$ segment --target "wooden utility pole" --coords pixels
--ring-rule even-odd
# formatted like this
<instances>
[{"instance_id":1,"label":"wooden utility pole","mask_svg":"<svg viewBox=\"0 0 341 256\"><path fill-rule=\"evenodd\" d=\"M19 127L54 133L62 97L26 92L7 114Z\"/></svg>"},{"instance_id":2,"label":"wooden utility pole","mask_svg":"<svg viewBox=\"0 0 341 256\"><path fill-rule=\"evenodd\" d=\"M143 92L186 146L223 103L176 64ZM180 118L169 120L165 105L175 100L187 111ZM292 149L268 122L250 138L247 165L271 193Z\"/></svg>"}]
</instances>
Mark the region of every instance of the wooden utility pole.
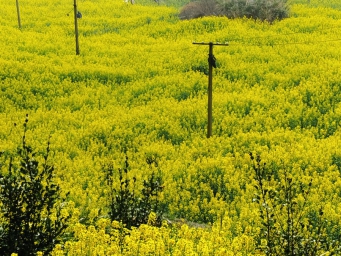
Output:
<instances>
[{"instance_id":1,"label":"wooden utility pole","mask_svg":"<svg viewBox=\"0 0 341 256\"><path fill-rule=\"evenodd\" d=\"M216 60L213 54L213 45L222 46L228 46L227 42L223 44L221 43L216 43L208 42L210 43L200 42L193 42L193 44L205 45L209 45L209 55L208 59L209 67L208 86L208 115L207 134L207 138L210 138L212 135L212 101L213 103L212 91L213 91L212 87L213 74L212 76L213 67L216 68Z\"/></svg>"},{"instance_id":2,"label":"wooden utility pole","mask_svg":"<svg viewBox=\"0 0 341 256\"><path fill-rule=\"evenodd\" d=\"M19 4L19 0L16 0L16 6L17 12L18 22L18 26L20 30L21 28L21 24L20 13Z\"/></svg>"},{"instance_id":3,"label":"wooden utility pole","mask_svg":"<svg viewBox=\"0 0 341 256\"><path fill-rule=\"evenodd\" d=\"M77 15L78 13L77 8L77 4L76 0L74 0L74 16L75 32L76 48L76 55L79 55L80 53L79 47L78 30L78 22L77 17L78 19Z\"/></svg>"}]
</instances>

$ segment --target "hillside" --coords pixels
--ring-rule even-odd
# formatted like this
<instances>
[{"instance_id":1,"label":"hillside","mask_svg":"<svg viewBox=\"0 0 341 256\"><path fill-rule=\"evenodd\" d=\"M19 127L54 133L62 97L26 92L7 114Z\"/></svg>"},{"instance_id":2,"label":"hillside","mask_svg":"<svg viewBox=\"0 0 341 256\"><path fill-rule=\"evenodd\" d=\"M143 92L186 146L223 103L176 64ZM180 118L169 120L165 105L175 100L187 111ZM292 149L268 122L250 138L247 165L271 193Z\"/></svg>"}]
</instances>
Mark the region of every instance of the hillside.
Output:
<instances>
[{"instance_id":1,"label":"hillside","mask_svg":"<svg viewBox=\"0 0 341 256\"><path fill-rule=\"evenodd\" d=\"M308 202L310 213L323 207L325 218L331 223L330 234L338 233L332 228L340 226L341 110L341 34L341 11L336 2L324 7L311 1L311 5L292 4L290 18L270 24L244 19L230 20L223 17L210 17L180 22L176 7L125 4L120 1L78 1L78 8L84 16L78 20L79 29L80 55L76 57L72 3L64 0L49 2L36 0L20 3L22 29L18 30L15 4L6 2L0 10L0 151L13 151L20 143L25 115L29 115L27 141L39 151L43 151L49 139L53 153L51 160L57 171L57 179L64 193L71 191L68 198L73 216L69 231L75 235L64 247L58 247L53 255L62 255L63 251L71 255L135 255L139 247L141 255L185 255L193 251L197 255L231 255L257 255L261 223L258 205L252 202L256 192L253 165L248 153L259 155L271 171L272 179L281 179L285 172L296 181L306 184L313 180ZM197 223L212 224L208 229L189 228L186 224L176 230L146 226L135 230L122 247L118 240L104 233L108 222L107 189L104 184L103 165L113 161L116 169L123 165L126 154L129 158L130 171L142 182L152 171L160 172L165 185L162 199L165 209L165 217L170 220L181 219ZM218 66L213 71L213 137L206 139L207 112L208 46L193 45L192 41L201 42L228 42L229 46L213 47ZM151 168L145 161L149 156L158 160L158 167Z\"/></svg>"}]
</instances>

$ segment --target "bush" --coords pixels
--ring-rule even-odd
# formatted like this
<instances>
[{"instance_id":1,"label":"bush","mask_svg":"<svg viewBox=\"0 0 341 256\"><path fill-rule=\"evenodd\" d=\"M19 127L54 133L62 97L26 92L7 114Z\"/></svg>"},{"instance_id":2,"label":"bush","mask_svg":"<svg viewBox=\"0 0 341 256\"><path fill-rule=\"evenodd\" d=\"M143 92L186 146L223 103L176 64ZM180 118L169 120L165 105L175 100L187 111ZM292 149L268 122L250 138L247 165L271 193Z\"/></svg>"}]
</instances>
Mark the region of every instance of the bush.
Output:
<instances>
[{"instance_id":1,"label":"bush","mask_svg":"<svg viewBox=\"0 0 341 256\"><path fill-rule=\"evenodd\" d=\"M273 22L275 20L280 20L288 17L289 10L286 0L222 0L220 4L221 8L221 12L226 16L230 18L247 17L247 18L258 19L263 21L265 20L269 22Z\"/></svg>"},{"instance_id":2,"label":"bush","mask_svg":"<svg viewBox=\"0 0 341 256\"><path fill-rule=\"evenodd\" d=\"M259 156L254 157L250 152L251 161L254 161L253 165L255 186L256 192L252 201L258 205L262 225L260 231L259 248L267 255L286 255L290 256L297 255L340 255L341 248L339 242L339 229L338 224L326 219L322 205L317 209L311 209L309 199L312 187L312 179L307 184L300 180L295 180L289 172L284 170L282 174L276 174L264 164Z\"/></svg>"},{"instance_id":3,"label":"bush","mask_svg":"<svg viewBox=\"0 0 341 256\"><path fill-rule=\"evenodd\" d=\"M58 203L60 196L60 189L58 185L53 182L54 168L47 164L48 157L50 150L48 144L42 165L37 161L38 156L26 142L25 136L28 119L26 118L24 125L24 135L22 141L22 147L19 148L16 155L9 158L9 161L3 161L0 166L1 167L0 184L0 195L2 222L0 225L0 255L11 255L11 253L16 253L20 255L35 255L39 250L47 254L52 251L54 245L58 243L61 235L67 226L66 224L69 217L63 217L61 213L63 202ZM7 168L7 173L4 172ZM7 155L3 153L2 156Z\"/></svg>"},{"instance_id":4,"label":"bush","mask_svg":"<svg viewBox=\"0 0 341 256\"><path fill-rule=\"evenodd\" d=\"M192 19L207 16L216 16L220 15L221 9L218 4L217 1L213 0L203 0L199 1L191 2L183 7L180 12L179 17L181 19Z\"/></svg>"},{"instance_id":5,"label":"bush","mask_svg":"<svg viewBox=\"0 0 341 256\"><path fill-rule=\"evenodd\" d=\"M179 15L180 19L190 19L207 16L225 16L229 18L240 18L245 17L265 21L272 22L276 20L280 20L288 17L289 13L289 7L286 0L216 0L202 0L200 1L192 2L184 6L181 10Z\"/></svg>"},{"instance_id":6,"label":"bush","mask_svg":"<svg viewBox=\"0 0 341 256\"><path fill-rule=\"evenodd\" d=\"M163 185L160 173L156 174L152 172L148 179L143 181L143 187L141 191L137 191L137 180L135 176L131 179L128 174L130 170L129 167L128 158L127 156L123 168L118 168L118 173L116 173L112 164L108 164L104 169L106 181L109 189L109 213L111 221L118 221L125 225L126 228L138 227L142 224L147 224L149 220L150 215L156 214L153 224L156 225L161 225L163 211L163 207L159 199L160 195L163 190ZM154 157L147 157L146 161L152 169L152 165L158 166L157 162Z\"/></svg>"}]
</instances>

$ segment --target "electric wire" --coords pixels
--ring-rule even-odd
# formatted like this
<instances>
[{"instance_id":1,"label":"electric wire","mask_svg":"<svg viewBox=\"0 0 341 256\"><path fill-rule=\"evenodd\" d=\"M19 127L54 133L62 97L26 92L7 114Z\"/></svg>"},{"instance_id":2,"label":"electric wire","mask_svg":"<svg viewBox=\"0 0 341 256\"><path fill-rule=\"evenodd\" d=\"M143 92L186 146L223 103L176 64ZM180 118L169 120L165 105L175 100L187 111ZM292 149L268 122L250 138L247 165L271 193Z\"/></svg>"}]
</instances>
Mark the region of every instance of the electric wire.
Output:
<instances>
[{"instance_id":1,"label":"electric wire","mask_svg":"<svg viewBox=\"0 0 341 256\"><path fill-rule=\"evenodd\" d=\"M341 41L341 38L337 38L335 39L321 40L309 41L297 42L277 43L267 43L269 44L261 43L253 43L237 44L233 44L233 42L230 42L230 47L241 45L262 47L266 46L269 47L276 46L295 45L302 45L317 44L321 44L331 42L337 42ZM172 49L162 50L152 50L146 52L151 53L171 52L178 52L194 49L193 47L185 47L185 48L170 50ZM198 49L194 51L198 52L200 50ZM225 50L220 50L223 51Z\"/></svg>"},{"instance_id":2,"label":"electric wire","mask_svg":"<svg viewBox=\"0 0 341 256\"><path fill-rule=\"evenodd\" d=\"M276 43L247 43L235 44L231 43L230 46L236 46L240 45L247 46L256 46L260 47L265 46L277 46L296 45L302 45L317 44L321 44L330 42L334 42L341 41L341 38L337 38L335 39L321 40L317 40L311 41L313 40L298 42L294 42Z\"/></svg>"},{"instance_id":3,"label":"electric wire","mask_svg":"<svg viewBox=\"0 0 341 256\"><path fill-rule=\"evenodd\" d=\"M235 38L231 38L230 41L237 41L257 39L261 39L277 37L283 37L293 35L305 34L309 34L323 31L333 29L341 29L341 25L339 26L335 26L318 29L314 29L313 31L305 32L300 31L296 32L292 32L283 34L270 35L258 36L253 37Z\"/></svg>"},{"instance_id":4,"label":"electric wire","mask_svg":"<svg viewBox=\"0 0 341 256\"><path fill-rule=\"evenodd\" d=\"M251 40L264 39L270 39L275 40L283 37L295 35L304 35L321 32L323 31L335 29L340 29L341 26L329 26L331 27L326 27L310 30L311 29L308 27L304 29L309 29L307 32L302 31L292 32L281 34L266 35L262 36L244 37L237 37L229 39L228 41L231 47L238 45L255 46L261 47L266 46L276 46L295 45L318 44L341 41L341 38L331 39L327 40L313 41L293 42L277 43L255 42L256 43L247 42ZM186 47L179 49L152 50L147 51L145 52L152 53L156 53L177 52L186 51L191 49L195 49L194 52L201 51L196 47L192 47L188 46L190 47ZM97 5L99 11L99 9L103 12L103 16L108 13L99 5ZM64 15L69 16L74 9L73 7ZM51 18L57 18L61 16L59 15L53 16L45 15L43 16ZM85 2L84 0L79 0L80 3ZM290 41L291 38L286 38ZM193 42L188 42L191 43Z\"/></svg>"}]
</instances>

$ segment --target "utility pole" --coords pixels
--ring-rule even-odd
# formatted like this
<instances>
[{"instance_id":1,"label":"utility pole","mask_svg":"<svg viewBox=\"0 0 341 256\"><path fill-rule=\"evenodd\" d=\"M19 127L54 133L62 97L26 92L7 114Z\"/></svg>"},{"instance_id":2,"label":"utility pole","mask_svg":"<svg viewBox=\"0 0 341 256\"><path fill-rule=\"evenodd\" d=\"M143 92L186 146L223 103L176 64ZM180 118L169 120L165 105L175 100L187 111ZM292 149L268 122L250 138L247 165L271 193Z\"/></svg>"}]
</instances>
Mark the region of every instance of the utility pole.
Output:
<instances>
[{"instance_id":1,"label":"utility pole","mask_svg":"<svg viewBox=\"0 0 341 256\"><path fill-rule=\"evenodd\" d=\"M19 0L16 0L16 6L17 12L18 22L18 26L20 30L21 28L21 24L20 13L19 4Z\"/></svg>"},{"instance_id":2,"label":"utility pole","mask_svg":"<svg viewBox=\"0 0 341 256\"><path fill-rule=\"evenodd\" d=\"M203 42L193 42L193 44L204 45L209 45L209 55L208 59L209 67L208 86L208 115L207 134L207 138L210 138L212 135L212 101L213 103L212 96L212 82L213 78L212 75L213 67L216 68L216 60L213 54L213 47L214 45L221 46L228 46L227 42L223 44L221 43L215 43L211 42L207 43Z\"/></svg>"},{"instance_id":3,"label":"utility pole","mask_svg":"<svg viewBox=\"0 0 341 256\"><path fill-rule=\"evenodd\" d=\"M77 21L78 16L77 5L76 0L74 0L74 16L75 32L76 48L76 55L79 55L80 54L79 47L78 30L78 19Z\"/></svg>"}]
</instances>

